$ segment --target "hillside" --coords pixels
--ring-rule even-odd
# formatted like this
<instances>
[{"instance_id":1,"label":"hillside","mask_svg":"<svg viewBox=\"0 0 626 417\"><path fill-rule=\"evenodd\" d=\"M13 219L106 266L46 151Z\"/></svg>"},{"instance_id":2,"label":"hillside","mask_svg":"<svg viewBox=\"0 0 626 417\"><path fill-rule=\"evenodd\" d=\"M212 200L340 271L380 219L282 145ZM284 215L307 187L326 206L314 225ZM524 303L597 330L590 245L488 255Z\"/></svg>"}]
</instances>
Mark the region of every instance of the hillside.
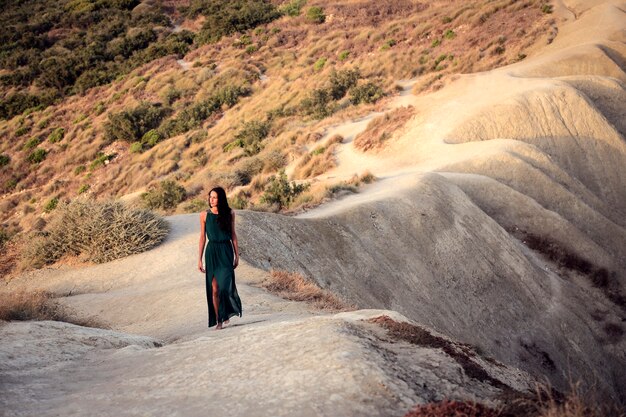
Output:
<instances>
[{"instance_id":1,"label":"hillside","mask_svg":"<svg viewBox=\"0 0 626 417\"><path fill-rule=\"evenodd\" d=\"M265 210L290 209L318 204L326 192L324 187L315 186L286 208L260 202L271 176L290 165L316 165L315 169L302 169L290 179L310 180L333 166L332 155L321 148L319 140L329 125L376 110L403 88L399 80L419 77L420 90L438 89L456 74L482 71L520 60L553 39L556 29L554 19L540 1L475 1L458 8L455 2L391 1L373 4L358 1L305 3L297 0L274 4L269 24L250 18L250 29L219 37L220 31L209 32L204 23L229 16L214 16L209 2L165 2L160 9L156 2L104 2L94 10L90 2L67 2L66 10L101 23L89 27L71 20L54 20L56 15L40 4L47 23L31 21L17 24L18 13L4 15L7 39L38 24L40 44L52 45L41 53L51 55L61 50L67 62L58 65L74 67L76 72L44 90L46 72L17 53L35 42L26 36L7 47L2 92L6 106L22 94L36 95L56 87L53 104L35 106L0 121L2 166L0 172L2 227L9 234L41 228L55 202L87 195L102 199L132 196L156 187L164 180L173 180L186 189L186 199L174 210L187 213L202 208L204 193L215 183L221 183L237 200L239 207ZM99 41L104 52L96 56L87 42L114 24L118 29ZM38 76L28 85L10 85L11 76L27 70ZM307 16L309 9L320 7L323 23ZM105 85L88 88L81 80L94 80ZM177 52L143 64L147 60L169 52ZM265 2L249 2L265 11ZM68 52L72 47L79 48L75 58ZM99 64L92 68L78 59ZM283 10L291 4L291 16Z\"/></svg>"},{"instance_id":2,"label":"hillside","mask_svg":"<svg viewBox=\"0 0 626 417\"><path fill-rule=\"evenodd\" d=\"M64 137L66 151L51 151L22 189L4 193L6 227L25 232L40 214L47 197L66 198L87 179L92 197L116 196L141 205L140 192L168 178L185 187L187 198L169 212L195 212L167 217L172 230L163 244L144 253L97 265L59 265L13 275L0 292L43 289L54 293L81 318L98 317L111 329L92 329L54 322L5 323L0 327L1 385L15 395L0 400L11 411L27 403L24 414L80 414L89 409L108 414L180 413L203 416L209 406L243 416L255 411L263 415L404 415L412 406L449 399L477 400L489 406L508 406L545 380L562 393L578 382L586 400L625 406L626 339L626 273L625 8L621 2L564 0L550 3L518 2L476 2L459 9L457 2L384 2L371 9L358 2L307 3L300 16L281 16L243 35L230 35L190 51L181 62L170 56L151 62L116 81L31 114L33 118L64 108L67 119L103 100L116 99L85 130ZM245 316L222 332L205 332L203 277L196 271L197 215L207 190L215 183L225 184L238 211L238 233L243 263L237 274ZM139 108L142 114L155 114L167 105L148 104L170 81L176 90L187 86L189 93L175 100L155 131L176 124L192 105L221 102L221 107L187 132L149 143L140 138L105 140L108 115ZM267 294L259 285L271 269L297 272L355 306L358 310L332 315ZM94 154L72 152L71 142L115 156L75 178L75 165L88 164ZM3 142L12 172L19 172L18 146ZM322 23L309 21L307 6L322 5L325 17ZM201 34L205 16L176 22ZM290 189L306 188L299 195L272 194L279 184ZM438 343L414 342L424 328ZM16 117L0 125L7 133L18 127ZM44 351L50 367L38 370ZM517 411L517 415L538 415L536 410ZM284 169L283 183L274 176Z\"/></svg>"}]
</instances>

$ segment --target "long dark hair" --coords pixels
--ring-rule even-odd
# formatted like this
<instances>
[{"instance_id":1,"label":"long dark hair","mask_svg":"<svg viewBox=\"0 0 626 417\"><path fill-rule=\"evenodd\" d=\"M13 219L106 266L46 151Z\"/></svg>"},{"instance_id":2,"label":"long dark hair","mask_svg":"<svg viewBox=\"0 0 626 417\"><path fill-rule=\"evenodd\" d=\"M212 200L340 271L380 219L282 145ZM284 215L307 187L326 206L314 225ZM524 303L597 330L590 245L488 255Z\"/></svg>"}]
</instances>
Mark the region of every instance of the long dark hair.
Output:
<instances>
[{"instance_id":1,"label":"long dark hair","mask_svg":"<svg viewBox=\"0 0 626 417\"><path fill-rule=\"evenodd\" d=\"M228 203L226 194L224 189L218 186L210 190L209 195L209 199L211 192L216 192L218 199L218 210L217 221L218 225L223 231L228 233L232 233L232 213Z\"/></svg>"}]
</instances>

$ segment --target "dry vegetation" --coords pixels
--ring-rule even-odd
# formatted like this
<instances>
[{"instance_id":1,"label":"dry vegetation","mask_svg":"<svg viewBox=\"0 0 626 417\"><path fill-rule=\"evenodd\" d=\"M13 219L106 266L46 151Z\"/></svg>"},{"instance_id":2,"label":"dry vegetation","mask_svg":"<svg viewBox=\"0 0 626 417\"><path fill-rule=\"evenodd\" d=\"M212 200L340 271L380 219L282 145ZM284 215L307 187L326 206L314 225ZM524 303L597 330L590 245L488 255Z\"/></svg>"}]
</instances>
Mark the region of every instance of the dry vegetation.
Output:
<instances>
[{"instance_id":1,"label":"dry vegetation","mask_svg":"<svg viewBox=\"0 0 626 417\"><path fill-rule=\"evenodd\" d=\"M332 168L336 166L334 155L337 145L343 141L343 139L340 135L335 135L328 140L325 145L321 145L315 148L301 157L292 174L295 179L305 179L315 177L320 175Z\"/></svg>"},{"instance_id":2,"label":"dry vegetation","mask_svg":"<svg viewBox=\"0 0 626 417\"><path fill-rule=\"evenodd\" d=\"M85 260L100 263L142 252L159 244L166 236L170 228L165 220L150 211L131 209L118 202L109 202L99 203L85 199L77 199L67 204L61 204L54 218L46 228L44 232L40 232L26 244L23 260L24 268L31 267L37 268L56 261L67 255L80 256Z\"/></svg>"},{"instance_id":3,"label":"dry vegetation","mask_svg":"<svg viewBox=\"0 0 626 417\"><path fill-rule=\"evenodd\" d=\"M387 316L379 316L366 321L383 327L390 338L421 346L441 349L461 366L466 376L490 384L500 390L499 400L501 405L495 408L470 401L456 401L446 400L439 402L418 405L404 416L407 417L536 417L624 417L625 415L616 404L598 404L594 401L592 393L583 394L576 384L572 384L569 394L565 396L552 388L544 386L538 386L535 393L525 393L514 390L488 374L474 359L476 352L470 345L455 343L435 335L420 327L406 322L398 322ZM488 362L493 360L487 357Z\"/></svg>"},{"instance_id":4,"label":"dry vegetation","mask_svg":"<svg viewBox=\"0 0 626 417\"><path fill-rule=\"evenodd\" d=\"M8 293L0 293L0 320L8 321L11 320L48 320L61 321L76 324L82 326L106 328L103 324L92 318L83 319L76 317L75 313L68 308L55 301L53 295L47 292L41 291L28 292L23 291Z\"/></svg>"},{"instance_id":5,"label":"dry vegetation","mask_svg":"<svg viewBox=\"0 0 626 417\"><path fill-rule=\"evenodd\" d=\"M384 147L386 143L392 136L398 132L414 114L414 108L410 106L408 107L401 107L393 110L373 119L367 126L365 130L356 136L353 143L355 147L363 151L375 150Z\"/></svg>"},{"instance_id":6,"label":"dry vegetation","mask_svg":"<svg viewBox=\"0 0 626 417\"><path fill-rule=\"evenodd\" d=\"M404 417L499 417L502 415L496 410L476 402L468 401L455 401L445 400L437 403L429 403L417 406L406 414Z\"/></svg>"},{"instance_id":7,"label":"dry vegetation","mask_svg":"<svg viewBox=\"0 0 626 417\"><path fill-rule=\"evenodd\" d=\"M328 198L328 185L316 185L314 179L333 166L333 144L320 145L321 133L329 124L380 108L379 97L395 94L396 80L418 77L418 89L436 88L456 73L480 71L514 62L533 52L533 46L546 43L554 26L549 14L542 13L543 0L509 1L473 0L468 2L440 1L427 2L386 0L374 3L352 0L333 2L323 0L305 5L299 14L287 15L243 32L227 35L214 43L192 45L181 66L175 54L153 60L105 84L68 97L44 109L33 108L0 123L0 203L2 227L21 232L32 230L40 218L47 218L46 205L51 199L72 200L80 194L104 200L153 189L167 179L185 188L184 199L174 208L163 209L178 212L194 210L212 186L221 184L247 208L264 208L260 201L269 183L268 179L290 164L297 167L292 178L311 180L311 186L282 211L311 206ZM320 6L326 19L315 24L306 14L311 5ZM185 19L180 26L199 31L203 26L203 16ZM175 2L163 2L165 12L184 20ZM110 128L112 122L129 131L128 137ZM351 73L358 68L358 77L349 79L340 76ZM251 126L262 130L244 130ZM290 2L274 2L283 6Z\"/></svg>"},{"instance_id":8,"label":"dry vegetation","mask_svg":"<svg viewBox=\"0 0 626 417\"><path fill-rule=\"evenodd\" d=\"M355 309L329 291L319 288L317 285L306 279L300 273L277 270L271 270L269 276L261 285L271 292L283 298L296 301L302 301L310 304L315 308L322 310L335 311L347 311Z\"/></svg>"}]
</instances>

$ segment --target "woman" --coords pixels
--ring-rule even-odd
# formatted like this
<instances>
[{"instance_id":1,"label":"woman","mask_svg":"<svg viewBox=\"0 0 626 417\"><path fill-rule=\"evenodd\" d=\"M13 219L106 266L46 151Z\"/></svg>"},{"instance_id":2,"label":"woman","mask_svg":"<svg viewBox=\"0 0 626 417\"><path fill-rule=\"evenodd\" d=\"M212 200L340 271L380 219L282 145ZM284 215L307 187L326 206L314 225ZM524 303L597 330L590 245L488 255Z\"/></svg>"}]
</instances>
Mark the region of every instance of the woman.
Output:
<instances>
[{"instance_id":1,"label":"woman","mask_svg":"<svg viewBox=\"0 0 626 417\"><path fill-rule=\"evenodd\" d=\"M199 256L198 269L206 274L206 289L209 318L208 327L216 326L216 330L222 329L223 323L227 324L230 317L237 315L241 317L242 313L241 302L236 289L234 269L239 265L239 252L235 227L235 212L229 207L224 189L220 187L214 187L209 194L209 210L200 214L201 232L199 246ZM203 267L202 256L204 250L205 262ZM205 251L205 245L208 237Z\"/></svg>"}]
</instances>

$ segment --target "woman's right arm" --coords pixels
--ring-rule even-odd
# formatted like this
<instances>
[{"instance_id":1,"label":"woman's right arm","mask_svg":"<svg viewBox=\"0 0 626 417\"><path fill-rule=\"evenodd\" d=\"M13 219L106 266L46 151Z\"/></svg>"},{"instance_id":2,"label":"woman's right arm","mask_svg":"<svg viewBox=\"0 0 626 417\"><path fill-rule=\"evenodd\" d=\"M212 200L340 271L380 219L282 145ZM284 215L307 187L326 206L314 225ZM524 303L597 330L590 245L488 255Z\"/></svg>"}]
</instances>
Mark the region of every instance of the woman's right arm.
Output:
<instances>
[{"instance_id":1,"label":"woman's right arm","mask_svg":"<svg viewBox=\"0 0 626 417\"><path fill-rule=\"evenodd\" d=\"M202 261L204 248L206 241L205 229L206 217L206 212L202 212L200 215L200 225L201 223L200 231L199 248L198 267L199 271L204 273L205 269L203 266L203 259Z\"/></svg>"}]
</instances>

